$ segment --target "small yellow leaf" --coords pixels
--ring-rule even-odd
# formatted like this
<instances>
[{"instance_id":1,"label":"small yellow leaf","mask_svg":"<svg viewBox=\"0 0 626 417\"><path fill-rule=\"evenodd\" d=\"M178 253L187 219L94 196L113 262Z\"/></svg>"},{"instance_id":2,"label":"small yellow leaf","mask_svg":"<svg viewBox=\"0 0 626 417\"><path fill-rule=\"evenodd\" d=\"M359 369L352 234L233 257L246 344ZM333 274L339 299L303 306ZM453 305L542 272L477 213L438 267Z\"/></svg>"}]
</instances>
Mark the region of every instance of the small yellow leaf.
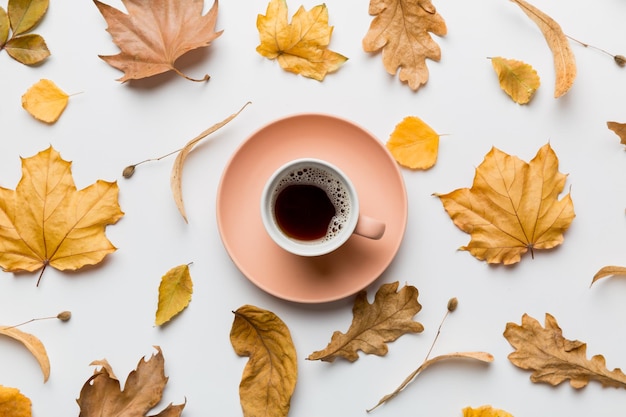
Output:
<instances>
[{"instance_id":1,"label":"small yellow leaf","mask_svg":"<svg viewBox=\"0 0 626 417\"><path fill-rule=\"evenodd\" d=\"M31 417L32 413L31 411L32 405L30 399L22 394L18 389L9 387L0 386L0 416L13 417Z\"/></svg>"},{"instance_id":2,"label":"small yellow leaf","mask_svg":"<svg viewBox=\"0 0 626 417\"><path fill-rule=\"evenodd\" d=\"M439 136L433 129L417 117L410 116L405 118L396 126L389 139L386 146L398 163L404 166L414 169L429 169L435 164L438 156Z\"/></svg>"},{"instance_id":3,"label":"small yellow leaf","mask_svg":"<svg viewBox=\"0 0 626 417\"><path fill-rule=\"evenodd\" d=\"M22 107L37 119L47 123L52 123L56 122L65 109L69 100L69 96L50 80L42 79L26 90L28 91L22 97Z\"/></svg>"},{"instance_id":4,"label":"small yellow leaf","mask_svg":"<svg viewBox=\"0 0 626 417\"><path fill-rule=\"evenodd\" d=\"M43 373L45 383L48 379L50 374L50 362L44 345L39 339L31 334L22 331L14 327L6 326L0 326L0 334L11 338L23 344L32 354L38 362ZM0 415L4 415L1 412Z\"/></svg>"},{"instance_id":5,"label":"small yellow leaf","mask_svg":"<svg viewBox=\"0 0 626 417\"><path fill-rule=\"evenodd\" d=\"M167 322L173 317L179 313L189 305L193 291L193 283L189 271L189 265L180 265L169 270L162 278L159 288L158 308L156 314L155 324L159 326Z\"/></svg>"},{"instance_id":6,"label":"small yellow leaf","mask_svg":"<svg viewBox=\"0 0 626 417\"><path fill-rule=\"evenodd\" d=\"M463 417L513 417L511 414L503 410L496 409L489 405L484 405L476 408L467 407L463 409Z\"/></svg>"},{"instance_id":7,"label":"small yellow leaf","mask_svg":"<svg viewBox=\"0 0 626 417\"><path fill-rule=\"evenodd\" d=\"M39 63L51 55L44 40L40 35L34 34L27 34L11 38L5 45L4 48L11 57L21 63L28 65L34 65Z\"/></svg>"},{"instance_id":8,"label":"small yellow leaf","mask_svg":"<svg viewBox=\"0 0 626 417\"><path fill-rule=\"evenodd\" d=\"M8 14L10 18L11 26L14 36L19 35L28 31L37 25L47 11L49 4L49 0L12 0L8 2Z\"/></svg>"},{"instance_id":9,"label":"small yellow leaf","mask_svg":"<svg viewBox=\"0 0 626 417\"><path fill-rule=\"evenodd\" d=\"M491 59L493 68L498 76L501 88L518 104L527 104L533 96L535 92L540 85L540 79L535 70L532 66L521 61L514 60L497 57Z\"/></svg>"}]
</instances>

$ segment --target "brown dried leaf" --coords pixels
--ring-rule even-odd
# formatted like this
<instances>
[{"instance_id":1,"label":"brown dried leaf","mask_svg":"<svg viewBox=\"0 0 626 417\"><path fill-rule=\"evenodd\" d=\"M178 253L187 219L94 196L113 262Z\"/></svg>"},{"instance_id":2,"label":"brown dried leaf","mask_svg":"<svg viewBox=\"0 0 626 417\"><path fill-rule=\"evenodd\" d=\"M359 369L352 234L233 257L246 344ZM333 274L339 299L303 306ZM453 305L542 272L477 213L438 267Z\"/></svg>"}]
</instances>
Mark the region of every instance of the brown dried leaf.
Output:
<instances>
[{"instance_id":1,"label":"brown dried leaf","mask_svg":"<svg viewBox=\"0 0 626 417\"><path fill-rule=\"evenodd\" d=\"M605 278L611 276L626 276L626 267L616 266L605 266L598 271L594 276L592 280L592 284L600 279Z\"/></svg>"},{"instance_id":2,"label":"brown dried leaf","mask_svg":"<svg viewBox=\"0 0 626 417\"><path fill-rule=\"evenodd\" d=\"M626 388L626 376L619 368L609 371L606 367L605 358L601 355L595 355L589 360L586 356L586 344L576 340L572 341L564 338L556 320L552 315L546 313L545 328L536 320L525 313L522 318L522 324L507 323L504 336L516 350L507 356L513 364L520 368L533 371L530 378L532 382L541 382L556 385L568 380L573 388L579 389L585 387L592 380L596 380L606 387Z\"/></svg>"},{"instance_id":3,"label":"brown dried leaf","mask_svg":"<svg viewBox=\"0 0 626 417\"><path fill-rule=\"evenodd\" d=\"M44 379L44 384L48 380L50 373L50 362L44 345L38 338L31 334L21 331L15 327L7 326L0 326L0 334L11 338L23 344L28 349L38 362L42 371Z\"/></svg>"},{"instance_id":4,"label":"brown dried leaf","mask_svg":"<svg viewBox=\"0 0 626 417\"><path fill-rule=\"evenodd\" d=\"M168 379L164 373L164 359L160 348L155 346L157 353L146 360L142 359L138 362L137 368L128 375L124 388L120 390L120 382L111 371L111 367L105 359L92 362L92 365L101 366L85 383L82 388L77 402L80 408L80 417L142 417L160 402ZM179 417L182 413L185 404L174 405L171 403L157 415L163 417Z\"/></svg>"},{"instance_id":5,"label":"brown dried leaf","mask_svg":"<svg viewBox=\"0 0 626 417\"><path fill-rule=\"evenodd\" d=\"M370 0L369 9L369 14L375 16L362 42L363 49L367 52L377 52L382 49L382 57L384 66L388 73L394 75L399 71L399 79L403 82L407 82L410 88L415 91L428 81L429 73L426 63L427 58L438 62L442 56L439 46L431 37L430 33L440 36L445 36L448 30L443 19L437 12L430 0Z\"/></svg>"},{"instance_id":6,"label":"brown dried leaf","mask_svg":"<svg viewBox=\"0 0 626 417\"><path fill-rule=\"evenodd\" d=\"M289 411L291 398L296 386L297 376L297 362L296 351L288 328L283 321L271 312L254 306L246 305L234 312L235 316L230 335L231 342L236 353L240 356L248 356L249 360L244 370L239 388L240 400L243 411L244 417L286 417Z\"/></svg>"},{"instance_id":7,"label":"brown dried leaf","mask_svg":"<svg viewBox=\"0 0 626 417\"><path fill-rule=\"evenodd\" d=\"M372 304L368 303L366 290L361 291L357 294L353 308L353 320L346 334L335 331L327 347L309 355L308 360L319 360L331 362L340 357L353 362L357 360L359 349L365 353L382 356L386 354L388 350L387 343L395 340L406 333L418 333L424 331L421 323L413 321L413 317L422 309L418 301L418 289L408 285L397 291L399 283L395 282L381 285Z\"/></svg>"},{"instance_id":8,"label":"brown dried leaf","mask_svg":"<svg viewBox=\"0 0 626 417\"><path fill-rule=\"evenodd\" d=\"M607 127L619 136L621 140L621 144L626 145L626 123L620 123L612 121L608 121L607 123Z\"/></svg>"}]
</instances>

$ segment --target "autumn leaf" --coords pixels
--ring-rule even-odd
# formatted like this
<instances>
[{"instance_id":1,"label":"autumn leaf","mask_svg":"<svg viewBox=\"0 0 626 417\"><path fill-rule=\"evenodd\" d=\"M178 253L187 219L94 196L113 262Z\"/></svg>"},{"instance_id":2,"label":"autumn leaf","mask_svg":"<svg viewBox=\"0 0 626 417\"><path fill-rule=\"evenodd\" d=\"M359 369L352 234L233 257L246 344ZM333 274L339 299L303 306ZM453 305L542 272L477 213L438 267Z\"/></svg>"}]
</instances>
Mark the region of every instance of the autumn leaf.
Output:
<instances>
[{"instance_id":1,"label":"autumn leaf","mask_svg":"<svg viewBox=\"0 0 626 417\"><path fill-rule=\"evenodd\" d=\"M26 347L38 362L43 374L45 384L50 376L50 362L44 345L38 338L31 334L22 331L13 326L0 326L0 334L11 338L19 342ZM0 404L0 411L2 406ZM4 415L1 412L0 415Z\"/></svg>"},{"instance_id":2,"label":"autumn leaf","mask_svg":"<svg viewBox=\"0 0 626 417\"><path fill-rule=\"evenodd\" d=\"M80 408L80 417L99 417L104 416L111 417L118 416L139 417L144 416L161 401L164 389L168 380L164 373L164 358L159 347L155 346L157 352L147 359L141 358L135 370L129 373L123 389L120 389L120 382L115 376L109 363L105 360L93 361L92 365L100 366L85 383L82 388L77 402ZM169 417L179 417L182 413L185 404L174 405L171 403L156 416Z\"/></svg>"},{"instance_id":3,"label":"autumn leaf","mask_svg":"<svg viewBox=\"0 0 626 417\"><path fill-rule=\"evenodd\" d=\"M527 104L533 96L535 92L540 85L540 79L533 67L521 61L507 59L500 57L491 58L492 65L498 77L501 88L518 104Z\"/></svg>"},{"instance_id":4,"label":"autumn leaf","mask_svg":"<svg viewBox=\"0 0 626 417\"><path fill-rule=\"evenodd\" d=\"M573 84L577 71L574 54L571 49L568 39L557 22L549 16L524 0L511 0L519 6L524 12L540 29L553 55L553 59L555 71L555 82L554 97L558 98L567 93Z\"/></svg>"},{"instance_id":5,"label":"autumn leaf","mask_svg":"<svg viewBox=\"0 0 626 417\"><path fill-rule=\"evenodd\" d=\"M563 243L563 234L569 227L575 216L571 197L569 193L560 200L558 198L564 187L567 175L558 172L558 158L548 143L540 149L535 157L528 164L493 147L476 171L472 188L461 188L447 194L435 194L441 201L446 211L458 228L471 235L471 242L459 249L468 251L479 260L485 260L489 263L502 263L507 265L519 262L523 254L530 250L532 255L536 249L550 249Z\"/></svg>"},{"instance_id":6,"label":"autumn leaf","mask_svg":"<svg viewBox=\"0 0 626 417\"><path fill-rule=\"evenodd\" d=\"M31 417L32 413L32 407L31 400L15 388L0 386L0 416L13 417Z\"/></svg>"},{"instance_id":7,"label":"autumn leaf","mask_svg":"<svg viewBox=\"0 0 626 417\"><path fill-rule=\"evenodd\" d=\"M626 388L626 376L619 368L609 371L606 367L605 358L601 355L595 355L589 360L586 355L587 344L576 340L572 341L564 338L556 320L551 314L545 314L545 328L536 320L525 313L522 318L522 324L507 323L504 336L515 350L507 356L516 367L533 371L530 378L532 382L543 382L552 385L557 385L568 380L573 388L579 389L584 387L592 380L599 382L605 387Z\"/></svg>"},{"instance_id":8,"label":"autumn leaf","mask_svg":"<svg viewBox=\"0 0 626 417\"><path fill-rule=\"evenodd\" d=\"M171 269L162 277L159 289L158 306L156 314L155 325L160 326L168 321L188 306L193 292L193 283L189 271L189 265L180 265Z\"/></svg>"},{"instance_id":9,"label":"autumn leaf","mask_svg":"<svg viewBox=\"0 0 626 417\"><path fill-rule=\"evenodd\" d=\"M100 56L108 64L124 72L124 76L117 80L123 82L133 79L140 79L171 71L187 79L195 81L205 81L210 78L208 74L199 80L192 79L181 72L175 65L176 60L189 51L210 45L212 41L221 35L223 31L215 32L219 1L215 0L210 10L202 16L204 0L153 0L149 2L141 0L124 0L123 3L127 10L128 15L97 0L93 0L108 24L107 31L111 34L113 41L122 51L116 55Z\"/></svg>"},{"instance_id":10,"label":"autumn leaf","mask_svg":"<svg viewBox=\"0 0 626 417\"><path fill-rule=\"evenodd\" d=\"M441 57L441 51L439 45L431 38L430 33L440 36L446 35L447 29L445 22L438 13L430 0L370 0L369 7L369 14L375 17L372 22L367 33L362 41L362 45L365 52L377 52L381 50L384 67L389 74L394 75L399 71L399 79L403 82L407 82L410 88L415 91L429 79L429 73L426 63L426 58L438 62Z\"/></svg>"},{"instance_id":11,"label":"autumn leaf","mask_svg":"<svg viewBox=\"0 0 626 417\"><path fill-rule=\"evenodd\" d=\"M424 331L421 323L413 321L413 317L422 309L418 301L418 289L408 285L397 291L399 282L382 284L375 295L374 303L370 304L367 299L367 294L364 289L357 294L353 308L353 320L350 327L346 333L334 332L328 345L322 350L314 352L308 356L307 360L319 360L331 362L340 357L352 362L357 360L359 350L367 354L384 355L388 352L387 343L394 341L401 336L408 333L418 333Z\"/></svg>"},{"instance_id":12,"label":"autumn leaf","mask_svg":"<svg viewBox=\"0 0 626 417\"><path fill-rule=\"evenodd\" d=\"M467 407L463 408L463 417L513 417L511 414L503 410L494 408L489 405L484 405L477 408Z\"/></svg>"},{"instance_id":13,"label":"autumn leaf","mask_svg":"<svg viewBox=\"0 0 626 417\"><path fill-rule=\"evenodd\" d=\"M436 162L438 154L439 140L440 135L418 117L412 116L404 118L395 128L386 144L387 148L398 163L409 168L426 170L432 167Z\"/></svg>"},{"instance_id":14,"label":"autumn leaf","mask_svg":"<svg viewBox=\"0 0 626 417\"><path fill-rule=\"evenodd\" d=\"M43 37L37 34L27 33L39 23L47 11L49 4L49 0L9 0L7 11L0 7L0 50L4 48L11 57L21 63L28 65L34 65L39 63L51 55Z\"/></svg>"},{"instance_id":15,"label":"autumn leaf","mask_svg":"<svg viewBox=\"0 0 626 417\"><path fill-rule=\"evenodd\" d=\"M52 123L56 122L65 109L69 100L69 96L54 83L50 80L42 79L26 90L28 91L22 97L22 107L37 119L47 123Z\"/></svg>"},{"instance_id":16,"label":"autumn leaf","mask_svg":"<svg viewBox=\"0 0 626 417\"><path fill-rule=\"evenodd\" d=\"M618 266L605 266L598 271L594 276L591 285L600 279L605 278L611 276L626 276L626 267Z\"/></svg>"},{"instance_id":17,"label":"autumn leaf","mask_svg":"<svg viewBox=\"0 0 626 417\"><path fill-rule=\"evenodd\" d=\"M296 386L297 376L297 364L296 351L288 328L283 321L272 312L249 305L244 305L234 312L235 317L230 334L230 339L235 352L240 356L247 356L249 360L244 370L239 388L240 401L243 411L244 417L286 417L289 411L291 398Z\"/></svg>"},{"instance_id":18,"label":"autumn leaf","mask_svg":"<svg viewBox=\"0 0 626 417\"><path fill-rule=\"evenodd\" d=\"M105 230L107 225L116 223L123 215L118 202L118 183L101 180L77 192L71 173L71 162L63 160L55 149L50 147L32 157L22 159L22 178L14 191L0 186L0 267L9 272L44 270L49 265L59 270L76 270L86 265L98 264L106 255L117 250L106 237Z\"/></svg>"},{"instance_id":19,"label":"autumn leaf","mask_svg":"<svg viewBox=\"0 0 626 417\"><path fill-rule=\"evenodd\" d=\"M266 11L266 15L258 15L257 20L260 42L256 49L258 53L269 59L277 59L279 64L284 70L317 80L322 81L328 73L336 72L348 58L327 48L334 28L328 25L328 11L325 4L315 6L308 12L301 5L292 18L291 24L288 20L288 10L286 0L271 0Z\"/></svg>"},{"instance_id":20,"label":"autumn leaf","mask_svg":"<svg viewBox=\"0 0 626 417\"><path fill-rule=\"evenodd\" d=\"M621 141L621 144L626 145L626 123L621 123L610 121L608 122L607 123L607 127L619 136Z\"/></svg>"}]
</instances>

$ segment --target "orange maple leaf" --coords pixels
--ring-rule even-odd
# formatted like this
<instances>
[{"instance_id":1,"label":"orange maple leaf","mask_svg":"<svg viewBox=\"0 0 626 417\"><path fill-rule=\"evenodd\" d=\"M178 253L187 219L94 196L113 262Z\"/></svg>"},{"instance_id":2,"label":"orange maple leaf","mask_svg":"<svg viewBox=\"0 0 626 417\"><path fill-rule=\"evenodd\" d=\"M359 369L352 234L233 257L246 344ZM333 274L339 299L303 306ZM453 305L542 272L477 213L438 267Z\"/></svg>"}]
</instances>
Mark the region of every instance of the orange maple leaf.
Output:
<instances>
[{"instance_id":1,"label":"orange maple leaf","mask_svg":"<svg viewBox=\"0 0 626 417\"><path fill-rule=\"evenodd\" d=\"M129 13L126 14L97 0L93 0L107 22L108 26L107 30L111 35L115 44L122 50L118 55L99 57L112 66L124 72L124 76L117 80L124 82L133 79L140 79L170 71L194 81L205 81L210 78L208 74L198 80L189 78L174 66L176 60L188 51L202 47L209 46L212 41L221 35L222 31L215 32L218 8L217 0L206 14L202 15L204 0L121 0Z\"/></svg>"}]
</instances>

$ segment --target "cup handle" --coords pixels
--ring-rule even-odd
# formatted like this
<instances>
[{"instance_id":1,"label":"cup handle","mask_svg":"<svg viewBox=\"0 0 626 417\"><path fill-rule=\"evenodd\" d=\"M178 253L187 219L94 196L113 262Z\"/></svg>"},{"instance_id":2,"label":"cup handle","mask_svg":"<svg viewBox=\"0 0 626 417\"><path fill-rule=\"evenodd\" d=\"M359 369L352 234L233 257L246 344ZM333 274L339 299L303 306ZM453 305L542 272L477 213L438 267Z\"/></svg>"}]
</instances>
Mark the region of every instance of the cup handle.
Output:
<instances>
[{"instance_id":1,"label":"cup handle","mask_svg":"<svg viewBox=\"0 0 626 417\"><path fill-rule=\"evenodd\" d=\"M355 228L354 233L367 238L375 240L381 239L385 231L386 225L382 222L378 220L364 215L360 215Z\"/></svg>"}]
</instances>

